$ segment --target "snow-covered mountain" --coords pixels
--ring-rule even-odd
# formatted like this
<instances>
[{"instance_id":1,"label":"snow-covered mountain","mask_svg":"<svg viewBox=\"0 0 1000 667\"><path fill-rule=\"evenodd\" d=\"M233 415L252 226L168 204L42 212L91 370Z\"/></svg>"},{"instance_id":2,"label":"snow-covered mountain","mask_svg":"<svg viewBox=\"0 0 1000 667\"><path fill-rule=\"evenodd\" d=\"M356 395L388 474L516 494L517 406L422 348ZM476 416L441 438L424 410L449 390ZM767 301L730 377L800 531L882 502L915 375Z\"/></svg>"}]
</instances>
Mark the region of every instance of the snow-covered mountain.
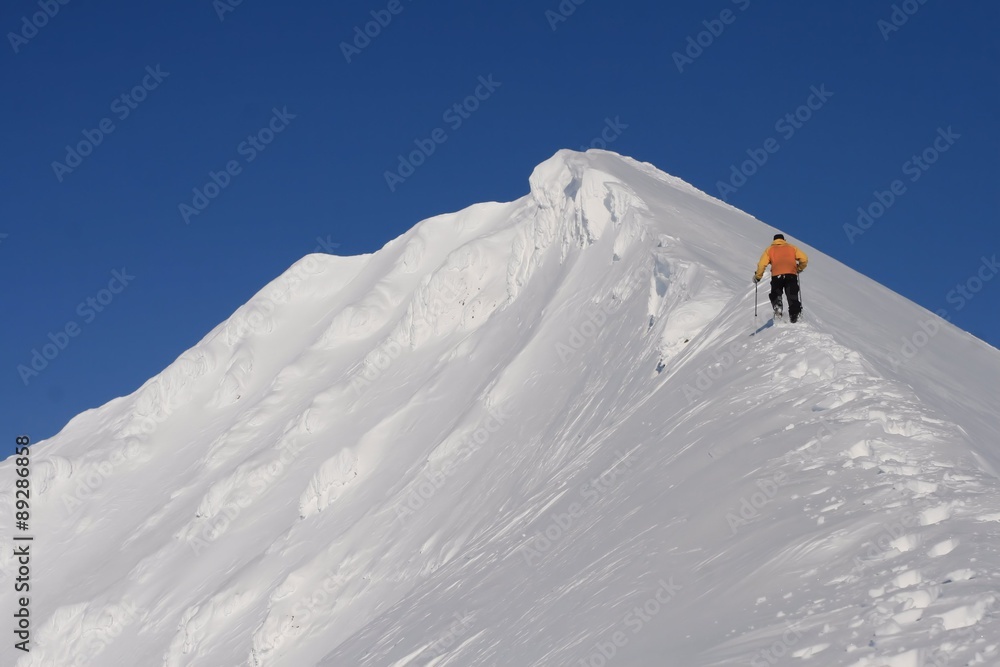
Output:
<instances>
[{"instance_id":1,"label":"snow-covered mountain","mask_svg":"<svg viewBox=\"0 0 1000 667\"><path fill-rule=\"evenodd\" d=\"M1000 664L1000 396L1000 352L805 244L811 263L803 278L804 322L770 327L763 288L761 317L754 319L751 272L775 229L654 168L608 152L561 152L535 169L527 197L425 220L372 256L306 256L137 392L76 417L57 437L33 447L32 653L3 648L4 663L25 667L107 666L545 667L791 665L911 667ZM2 609L15 609L13 541L2 538ZM5 483L0 511L13 517L13 492ZM13 459L0 465L0 479L14 480Z\"/></svg>"}]
</instances>

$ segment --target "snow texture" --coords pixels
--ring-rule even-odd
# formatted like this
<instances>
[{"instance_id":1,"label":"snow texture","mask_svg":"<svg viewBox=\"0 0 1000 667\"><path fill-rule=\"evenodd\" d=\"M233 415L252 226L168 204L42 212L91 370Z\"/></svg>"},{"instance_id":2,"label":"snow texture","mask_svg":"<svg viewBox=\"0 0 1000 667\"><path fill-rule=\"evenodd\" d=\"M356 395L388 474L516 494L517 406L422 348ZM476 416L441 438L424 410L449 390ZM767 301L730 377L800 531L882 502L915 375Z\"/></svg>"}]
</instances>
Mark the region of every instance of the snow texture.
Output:
<instances>
[{"instance_id":1,"label":"snow texture","mask_svg":"<svg viewBox=\"0 0 1000 667\"><path fill-rule=\"evenodd\" d=\"M534 170L527 197L426 220L370 256L303 258L137 392L77 416L56 437L32 447L34 491L33 650L3 663L26 667L133 665L158 667L283 666L451 667L472 665L598 667L606 665L933 667L1000 664L1000 422L1000 352L804 244L812 260L803 277L804 317L796 326L753 317L751 270L774 229L666 174L612 152L561 152ZM12 541L0 543L1 608L14 608ZM12 517L12 492L4 485L0 513ZM10 459L0 466L0 479L14 478Z\"/></svg>"}]
</instances>

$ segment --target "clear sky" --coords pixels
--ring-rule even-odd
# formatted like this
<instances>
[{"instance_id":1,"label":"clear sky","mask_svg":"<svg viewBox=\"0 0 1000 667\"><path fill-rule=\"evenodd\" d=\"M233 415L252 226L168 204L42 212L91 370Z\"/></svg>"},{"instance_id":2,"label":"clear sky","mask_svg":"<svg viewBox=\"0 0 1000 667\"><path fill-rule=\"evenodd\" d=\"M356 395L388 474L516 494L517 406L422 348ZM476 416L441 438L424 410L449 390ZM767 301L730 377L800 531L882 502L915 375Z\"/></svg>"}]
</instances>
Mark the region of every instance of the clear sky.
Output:
<instances>
[{"instance_id":1,"label":"clear sky","mask_svg":"<svg viewBox=\"0 0 1000 667\"><path fill-rule=\"evenodd\" d=\"M600 0L527 1L423 0L112 2L9 0L1 10L4 105L0 251L4 324L0 333L0 437L13 447L15 433L50 438L75 414L137 389L296 260L321 246L339 254L371 253L421 219L483 201L508 201L527 194L530 170L559 149L597 145L650 162L820 249L998 346L1000 283L982 260L1000 252L997 221L1000 132L998 2L987 0L949 3L939 0L813 2ZM47 344L61 347L52 359L36 358L37 376L20 373ZM428 153L411 172L399 159L421 147ZM745 258L748 281L766 238ZM860 206L874 216L858 225Z\"/></svg>"}]
</instances>

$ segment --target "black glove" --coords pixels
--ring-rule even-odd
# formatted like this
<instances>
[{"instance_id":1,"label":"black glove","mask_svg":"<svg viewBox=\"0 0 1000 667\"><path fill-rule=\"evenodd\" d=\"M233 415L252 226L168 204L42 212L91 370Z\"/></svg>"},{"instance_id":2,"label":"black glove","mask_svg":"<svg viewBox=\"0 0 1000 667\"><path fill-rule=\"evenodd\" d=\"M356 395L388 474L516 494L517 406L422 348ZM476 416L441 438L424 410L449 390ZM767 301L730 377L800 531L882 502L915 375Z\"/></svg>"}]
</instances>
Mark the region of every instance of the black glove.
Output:
<instances>
[{"instance_id":1,"label":"black glove","mask_svg":"<svg viewBox=\"0 0 1000 667\"><path fill-rule=\"evenodd\" d=\"M754 273L753 282L755 283L759 283L761 279L762 278L757 277L756 273L755 275Z\"/></svg>"}]
</instances>

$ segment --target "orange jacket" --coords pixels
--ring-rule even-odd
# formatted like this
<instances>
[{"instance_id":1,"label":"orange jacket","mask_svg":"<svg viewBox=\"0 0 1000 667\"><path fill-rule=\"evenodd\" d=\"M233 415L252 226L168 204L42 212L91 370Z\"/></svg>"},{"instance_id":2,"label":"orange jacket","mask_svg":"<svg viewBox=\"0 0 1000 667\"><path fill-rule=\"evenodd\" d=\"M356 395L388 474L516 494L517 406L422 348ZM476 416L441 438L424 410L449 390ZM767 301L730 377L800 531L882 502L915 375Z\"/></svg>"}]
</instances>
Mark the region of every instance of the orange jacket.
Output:
<instances>
[{"instance_id":1,"label":"orange jacket","mask_svg":"<svg viewBox=\"0 0 1000 667\"><path fill-rule=\"evenodd\" d=\"M770 263L772 276L791 274L796 275L805 269L808 263L808 257L801 250L781 239L777 239L763 253L758 264L755 277L759 280L763 275L766 268Z\"/></svg>"}]
</instances>

